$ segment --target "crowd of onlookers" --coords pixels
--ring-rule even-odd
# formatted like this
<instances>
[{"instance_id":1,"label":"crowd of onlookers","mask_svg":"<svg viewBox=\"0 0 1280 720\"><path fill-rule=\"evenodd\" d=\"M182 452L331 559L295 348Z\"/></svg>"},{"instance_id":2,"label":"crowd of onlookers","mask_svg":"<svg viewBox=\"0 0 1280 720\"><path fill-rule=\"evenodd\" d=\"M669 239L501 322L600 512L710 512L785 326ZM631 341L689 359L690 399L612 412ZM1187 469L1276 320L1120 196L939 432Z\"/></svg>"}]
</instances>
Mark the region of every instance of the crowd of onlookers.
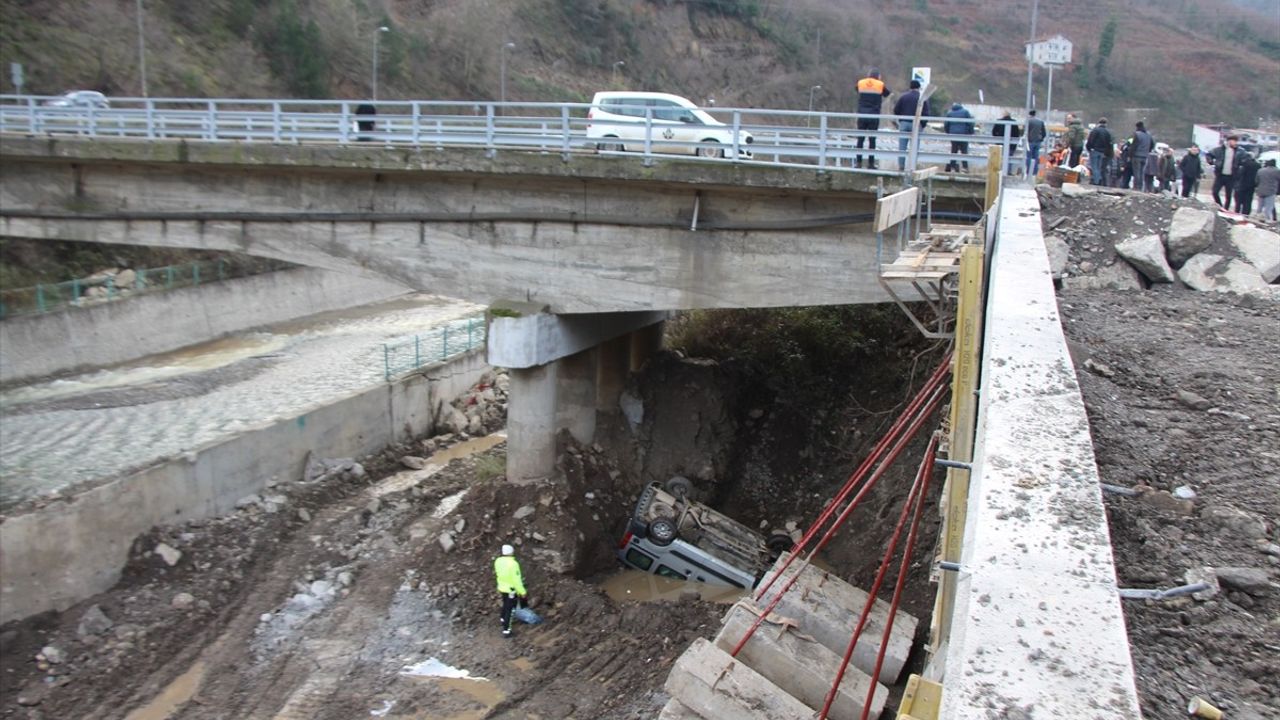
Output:
<instances>
[{"instance_id":1,"label":"crowd of onlookers","mask_svg":"<svg viewBox=\"0 0 1280 720\"><path fill-rule=\"evenodd\" d=\"M1112 132L1107 118L1101 117L1088 131L1080 118L1068 113L1065 131L1055 138L1053 148L1042 155L1041 150L1051 137L1046 125L1033 108L1024 124L1017 121L1007 112L991 126L991 136L1008 149L1006 172L1034 177L1055 167L1075 173L1078 179L1095 185L1151 192L1168 192L1189 198L1198 192L1201 179L1212 174L1211 196L1221 208L1248 216L1256 213L1266 220L1276 222L1276 198L1280 183L1280 172L1275 159L1260 160L1239 145L1238 135L1227 135L1219 146L1204 154L1194 144L1179 158L1168 144L1158 143L1140 120L1128 134ZM949 137L951 158L946 167L947 172L969 171L968 146L980 128L972 113L957 101L942 118L943 130ZM914 120L899 119L899 168L904 169L911 131L923 129L932 113L927 96L922 95L920 83L912 79L908 91L899 96L892 113L900 117L921 117L918 126ZM856 86L858 130L875 131L879 126L879 116L883 99L891 94L878 69L872 67ZM868 139L870 150L876 147L875 132L856 137L859 151ZM868 167L876 167L874 156L867 157ZM863 156L856 157L856 167L863 167ZM1024 158L1017 158L1018 149L1026 149Z\"/></svg>"},{"instance_id":2,"label":"crowd of onlookers","mask_svg":"<svg viewBox=\"0 0 1280 720\"><path fill-rule=\"evenodd\" d=\"M1204 154L1193 144L1179 159L1170 145L1156 142L1141 120L1127 136L1113 135L1106 117L1101 117L1087 133L1081 120L1069 113L1066 128L1043 160L1044 167L1061 167L1094 185L1154 192L1168 192L1189 198L1198 192L1202 178L1212 175L1211 196L1221 208L1247 216L1256 214L1271 222L1276 222L1275 200L1280 186L1280 171L1274 158L1260 162L1254 155L1239 146L1239 135L1227 135L1219 146ZM1032 111L1026 124L1027 152L1024 169L1029 177L1038 174L1042 163L1038 152L1046 135L1043 124Z\"/></svg>"}]
</instances>

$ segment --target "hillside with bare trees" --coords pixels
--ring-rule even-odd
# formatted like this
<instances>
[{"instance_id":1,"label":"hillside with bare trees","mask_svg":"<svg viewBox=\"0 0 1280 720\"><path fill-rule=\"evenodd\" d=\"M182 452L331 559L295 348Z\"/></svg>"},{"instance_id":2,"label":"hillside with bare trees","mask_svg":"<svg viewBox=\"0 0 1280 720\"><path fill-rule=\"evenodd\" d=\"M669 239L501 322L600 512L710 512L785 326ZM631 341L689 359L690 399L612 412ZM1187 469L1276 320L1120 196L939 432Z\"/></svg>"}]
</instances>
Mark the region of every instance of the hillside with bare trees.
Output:
<instances>
[{"instance_id":1,"label":"hillside with bare trees","mask_svg":"<svg viewBox=\"0 0 1280 720\"><path fill-rule=\"evenodd\" d=\"M380 97L404 99L485 99L498 97L501 46L509 41L507 94L512 100L583 101L600 88L662 89L723 106L805 107L812 85L817 109L850 111L852 83L871 65L881 67L892 88L902 87L912 65L931 65L941 101L977 102L980 89L988 102L1021 105L1027 72L1022 48L1030 33L1031 0L371 0L171 0L165 3L143 2L150 94L167 96L366 97L370 91L373 33L380 25ZM1063 34L1075 43L1075 63L1055 73L1054 106L1114 115L1129 107L1172 140L1189 133L1191 122L1222 121L1248 126L1279 115L1280 19L1274 1L1234 0L1079 0L1071 3L1040 3L1037 36ZM0 0L0 63L23 62L29 91L52 94L70 88L93 88L116 96L141 94L135 3L128 0ZM1046 74L1037 71L1038 92L1044 97Z\"/></svg>"}]
</instances>

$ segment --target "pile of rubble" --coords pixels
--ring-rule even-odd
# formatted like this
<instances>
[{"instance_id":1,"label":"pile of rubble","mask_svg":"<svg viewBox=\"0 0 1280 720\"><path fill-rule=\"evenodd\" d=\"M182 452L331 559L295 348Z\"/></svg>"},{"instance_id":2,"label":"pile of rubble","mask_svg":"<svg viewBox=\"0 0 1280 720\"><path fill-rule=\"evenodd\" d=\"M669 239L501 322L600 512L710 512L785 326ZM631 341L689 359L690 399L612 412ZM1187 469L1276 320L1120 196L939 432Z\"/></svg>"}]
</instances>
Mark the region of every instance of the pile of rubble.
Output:
<instances>
[{"instance_id":1,"label":"pile of rubble","mask_svg":"<svg viewBox=\"0 0 1280 720\"><path fill-rule=\"evenodd\" d=\"M1053 276L1068 288L1142 289L1160 284L1274 297L1278 291L1274 285L1280 277L1280 236L1272 229L1228 217L1197 200L1067 184L1060 190L1041 186L1038 190L1043 211L1043 227Z\"/></svg>"}]
</instances>

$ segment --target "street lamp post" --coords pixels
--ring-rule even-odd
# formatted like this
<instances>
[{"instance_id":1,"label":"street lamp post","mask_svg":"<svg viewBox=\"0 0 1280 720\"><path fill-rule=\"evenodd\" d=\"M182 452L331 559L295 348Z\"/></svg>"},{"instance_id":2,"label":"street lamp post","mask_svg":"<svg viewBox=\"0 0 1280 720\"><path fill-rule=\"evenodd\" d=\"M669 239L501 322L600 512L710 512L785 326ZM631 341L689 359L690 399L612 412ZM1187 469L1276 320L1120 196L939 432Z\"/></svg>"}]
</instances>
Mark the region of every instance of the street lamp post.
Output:
<instances>
[{"instance_id":1,"label":"street lamp post","mask_svg":"<svg viewBox=\"0 0 1280 720\"><path fill-rule=\"evenodd\" d=\"M625 61L620 60L613 63L612 68L612 85L617 88L618 80L619 68L625 65Z\"/></svg>"},{"instance_id":2,"label":"street lamp post","mask_svg":"<svg viewBox=\"0 0 1280 720\"><path fill-rule=\"evenodd\" d=\"M808 111L809 115L806 119L806 127L811 127L811 124L814 101L814 95L816 91L822 89L822 85L814 85L809 88Z\"/></svg>"},{"instance_id":3,"label":"street lamp post","mask_svg":"<svg viewBox=\"0 0 1280 720\"><path fill-rule=\"evenodd\" d=\"M1032 47L1036 40L1035 36L1038 10L1038 0L1034 0L1033 4L1031 20L1031 30L1027 48L1027 62L1028 64L1026 98L1024 112L1028 112L1032 107L1033 58Z\"/></svg>"},{"instance_id":4,"label":"street lamp post","mask_svg":"<svg viewBox=\"0 0 1280 720\"><path fill-rule=\"evenodd\" d=\"M136 0L136 13L140 69L141 93L144 98L149 97L148 93L144 29L143 9L142 0Z\"/></svg>"},{"instance_id":5,"label":"street lamp post","mask_svg":"<svg viewBox=\"0 0 1280 720\"><path fill-rule=\"evenodd\" d=\"M373 100L377 100L378 94L378 72L379 50L379 41L381 34L389 32L389 27L385 26L379 26L375 32L373 40L372 61L371 91Z\"/></svg>"},{"instance_id":6,"label":"street lamp post","mask_svg":"<svg viewBox=\"0 0 1280 720\"><path fill-rule=\"evenodd\" d=\"M506 79L507 51L516 48L514 42L504 42L500 48L500 103L506 103ZM500 107L499 111L500 115L502 111Z\"/></svg>"}]
</instances>

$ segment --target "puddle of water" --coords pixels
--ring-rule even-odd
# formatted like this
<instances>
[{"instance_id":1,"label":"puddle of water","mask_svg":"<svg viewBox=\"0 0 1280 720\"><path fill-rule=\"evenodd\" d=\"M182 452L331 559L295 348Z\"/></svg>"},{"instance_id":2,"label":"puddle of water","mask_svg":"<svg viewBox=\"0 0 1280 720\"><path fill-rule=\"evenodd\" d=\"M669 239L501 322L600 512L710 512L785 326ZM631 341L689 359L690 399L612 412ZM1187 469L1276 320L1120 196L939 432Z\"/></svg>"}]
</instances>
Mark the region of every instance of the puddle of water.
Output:
<instances>
[{"instance_id":1,"label":"puddle of water","mask_svg":"<svg viewBox=\"0 0 1280 720\"><path fill-rule=\"evenodd\" d=\"M167 720L175 715L178 709L191 699L199 688L205 673L205 664L198 660L184 673L169 684L158 696L145 706L129 713L124 720Z\"/></svg>"},{"instance_id":2,"label":"puddle of water","mask_svg":"<svg viewBox=\"0 0 1280 720\"><path fill-rule=\"evenodd\" d=\"M500 431L489 435L464 441L434 453L422 469L401 471L381 481L370 489L371 495L378 497L412 488L441 471L452 460L463 458L486 451L506 440L506 431ZM445 498L431 517L442 518L456 508L465 492ZM435 514L442 512L440 508L446 508L442 514Z\"/></svg>"},{"instance_id":3,"label":"puddle of water","mask_svg":"<svg viewBox=\"0 0 1280 720\"><path fill-rule=\"evenodd\" d=\"M600 586L612 599L619 602L626 601L652 602L657 601L678 601L683 593L696 592L702 600L727 604L732 603L747 595L748 591L740 588L671 579L635 570L623 570L605 579Z\"/></svg>"},{"instance_id":4,"label":"puddle of water","mask_svg":"<svg viewBox=\"0 0 1280 720\"><path fill-rule=\"evenodd\" d=\"M250 336L222 339L147 358L144 364L135 363L71 378L15 388L0 394L0 405L46 400L100 390L140 385L196 372L219 368L252 357L280 350L286 345L286 338L267 334L255 334Z\"/></svg>"},{"instance_id":5,"label":"puddle of water","mask_svg":"<svg viewBox=\"0 0 1280 720\"><path fill-rule=\"evenodd\" d=\"M469 698L481 707L448 716L442 720L480 720L487 716L488 712L506 697L506 693L501 690L496 683L489 682L487 678L471 676L469 671L449 666L433 656L424 661L402 668L399 674L422 678L436 683L442 688Z\"/></svg>"}]
</instances>

